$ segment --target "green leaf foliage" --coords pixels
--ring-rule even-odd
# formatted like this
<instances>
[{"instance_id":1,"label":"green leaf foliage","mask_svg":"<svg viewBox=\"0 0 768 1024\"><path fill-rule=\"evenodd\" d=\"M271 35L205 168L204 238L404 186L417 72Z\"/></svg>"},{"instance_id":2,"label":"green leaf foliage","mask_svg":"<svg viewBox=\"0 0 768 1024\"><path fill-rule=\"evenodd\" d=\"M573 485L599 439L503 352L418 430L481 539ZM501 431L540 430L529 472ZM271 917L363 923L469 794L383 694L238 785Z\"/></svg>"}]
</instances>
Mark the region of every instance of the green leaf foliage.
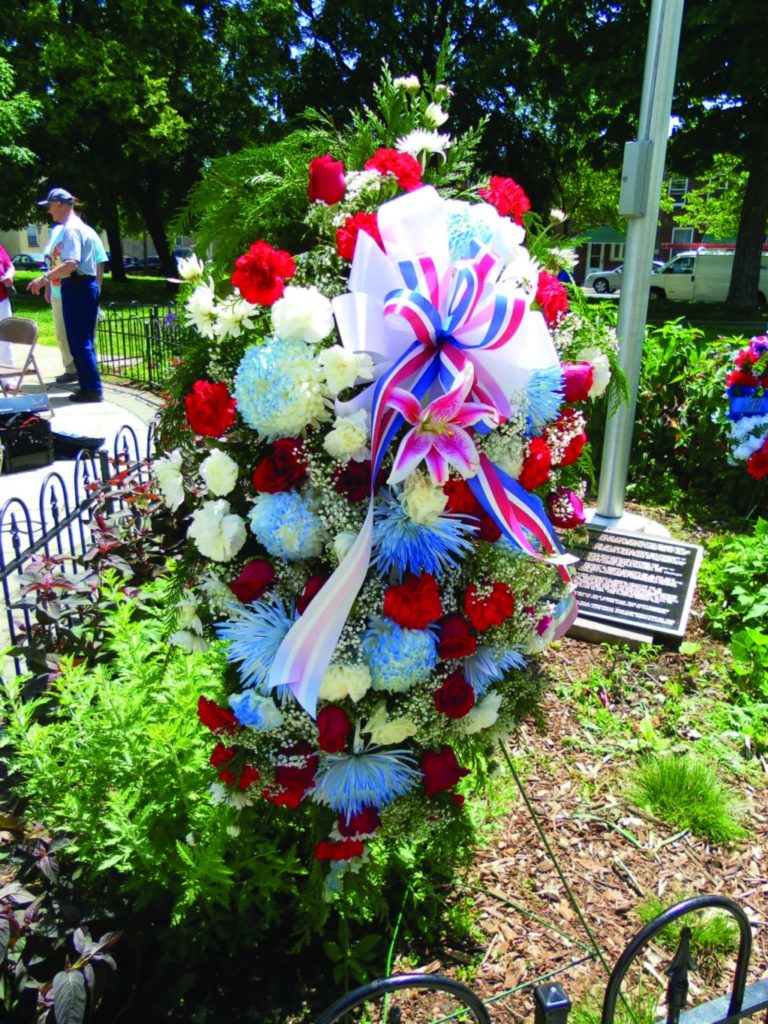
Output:
<instances>
[{"instance_id":1,"label":"green leaf foliage","mask_svg":"<svg viewBox=\"0 0 768 1024\"><path fill-rule=\"evenodd\" d=\"M741 633L744 627L759 628L768 613L768 520L758 517L752 533L717 537L710 546L700 574L699 586L706 603L706 619L715 635L723 637ZM743 651L745 642L743 636L736 646L739 652Z\"/></svg>"},{"instance_id":2,"label":"green leaf foliage","mask_svg":"<svg viewBox=\"0 0 768 1024\"><path fill-rule=\"evenodd\" d=\"M87 1004L87 995L84 975L78 970L60 971L54 978L52 985L52 992L55 1017L57 1024L81 1024L84 1018Z\"/></svg>"}]
</instances>

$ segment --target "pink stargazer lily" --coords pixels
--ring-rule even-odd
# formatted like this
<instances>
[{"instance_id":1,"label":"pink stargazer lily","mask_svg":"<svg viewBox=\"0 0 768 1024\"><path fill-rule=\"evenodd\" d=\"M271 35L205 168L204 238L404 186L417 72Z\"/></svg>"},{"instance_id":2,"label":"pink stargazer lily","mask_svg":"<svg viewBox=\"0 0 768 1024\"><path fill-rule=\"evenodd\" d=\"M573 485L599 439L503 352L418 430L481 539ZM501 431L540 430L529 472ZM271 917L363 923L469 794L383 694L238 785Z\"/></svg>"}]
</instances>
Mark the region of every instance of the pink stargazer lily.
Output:
<instances>
[{"instance_id":1,"label":"pink stargazer lily","mask_svg":"<svg viewBox=\"0 0 768 1024\"><path fill-rule=\"evenodd\" d=\"M479 456L473 439L464 428L484 419L489 425L497 425L500 421L499 413L493 406L482 403L465 403L474 382L474 369L468 364L457 378L450 390L432 401L423 410L417 398L410 392L397 388L393 389L387 404L399 412L412 426L400 444L388 482L393 485L408 476L424 458L434 484L441 485L447 481L450 466L467 478L476 475L479 462Z\"/></svg>"}]
</instances>

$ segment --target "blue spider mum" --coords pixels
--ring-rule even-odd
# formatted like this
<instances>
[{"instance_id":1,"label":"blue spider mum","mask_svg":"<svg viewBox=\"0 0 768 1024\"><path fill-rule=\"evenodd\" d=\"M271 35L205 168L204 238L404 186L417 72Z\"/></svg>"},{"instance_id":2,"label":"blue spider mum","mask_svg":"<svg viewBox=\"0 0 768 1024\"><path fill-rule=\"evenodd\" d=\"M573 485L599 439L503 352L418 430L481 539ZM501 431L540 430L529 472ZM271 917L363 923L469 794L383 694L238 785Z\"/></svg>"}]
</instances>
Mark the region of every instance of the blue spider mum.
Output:
<instances>
[{"instance_id":1,"label":"blue spider mum","mask_svg":"<svg viewBox=\"0 0 768 1024\"><path fill-rule=\"evenodd\" d=\"M377 570L384 576L394 569L401 580L406 570L416 575L426 571L436 577L447 567L457 565L462 556L472 548L471 536L478 528L462 517L448 513L440 515L432 523L418 523L411 519L406 510L389 489L382 489L374 510L373 559Z\"/></svg>"},{"instance_id":2,"label":"blue spider mum","mask_svg":"<svg viewBox=\"0 0 768 1024\"><path fill-rule=\"evenodd\" d=\"M556 419L563 403L563 381L560 366L555 366L534 370L528 382L526 391L528 404L528 424L531 435L536 436L541 435L545 427Z\"/></svg>"},{"instance_id":3,"label":"blue spider mum","mask_svg":"<svg viewBox=\"0 0 768 1024\"><path fill-rule=\"evenodd\" d=\"M335 811L345 815L347 822L366 806L383 807L411 790L421 780L421 772L415 767L416 761L406 750L390 750L371 746L356 754L328 754L320 768L312 795L312 800L326 805Z\"/></svg>"},{"instance_id":4,"label":"blue spider mum","mask_svg":"<svg viewBox=\"0 0 768 1024\"><path fill-rule=\"evenodd\" d=\"M477 697L484 695L489 687L505 677L510 670L518 670L526 667L527 662L520 648L512 648L500 657L490 647L482 646L471 656L465 659L463 663L463 669L467 680L473 688Z\"/></svg>"},{"instance_id":5,"label":"blue spider mum","mask_svg":"<svg viewBox=\"0 0 768 1024\"><path fill-rule=\"evenodd\" d=\"M221 639L230 641L226 659L238 664L241 681L245 687L255 687L267 697L275 691L283 700L291 693L289 685L279 686L273 691L265 689L264 685L280 644L297 617L293 606L288 611L281 600L277 599L272 601L258 601L250 605L230 606L230 620L216 624L216 632Z\"/></svg>"},{"instance_id":6,"label":"blue spider mum","mask_svg":"<svg viewBox=\"0 0 768 1024\"><path fill-rule=\"evenodd\" d=\"M438 659L436 639L431 631L409 629L402 627L389 618L378 617L373 619L362 640L363 656L371 672L373 689L391 692L405 692L420 683L425 682L437 664Z\"/></svg>"},{"instance_id":7,"label":"blue spider mum","mask_svg":"<svg viewBox=\"0 0 768 1024\"><path fill-rule=\"evenodd\" d=\"M269 554L289 562L317 556L322 552L327 535L323 522L317 513L315 501L309 496L293 491L259 494L249 515L250 529Z\"/></svg>"}]
</instances>

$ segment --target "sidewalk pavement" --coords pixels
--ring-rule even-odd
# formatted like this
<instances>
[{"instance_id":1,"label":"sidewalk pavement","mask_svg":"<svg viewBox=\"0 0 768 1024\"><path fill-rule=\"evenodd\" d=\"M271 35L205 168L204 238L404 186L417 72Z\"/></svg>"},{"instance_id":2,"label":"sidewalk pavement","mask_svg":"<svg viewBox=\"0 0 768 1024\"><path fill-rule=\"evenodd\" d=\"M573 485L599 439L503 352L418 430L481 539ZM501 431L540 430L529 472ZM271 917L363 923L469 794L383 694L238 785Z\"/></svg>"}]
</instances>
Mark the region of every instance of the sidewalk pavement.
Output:
<instances>
[{"instance_id":1,"label":"sidewalk pavement","mask_svg":"<svg viewBox=\"0 0 768 1024\"><path fill-rule=\"evenodd\" d=\"M95 438L104 438L103 447L113 452L115 436L123 425L130 426L135 432L141 454L145 454L148 429L161 404L161 400L152 394L104 382L104 402L91 404L78 404L69 402L69 395L78 387L76 382L72 385L56 384L55 379L63 370L58 348L38 345L35 350L35 358L45 383L52 412L51 427L53 431ZM55 470L61 475L71 499L74 492L74 459L56 461L48 466L0 476L0 508L8 498L17 497L24 501L35 521L39 521L40 503L40 488L48 474ZM42 388L34 378L28 376L22 388L21 394L41 394Z\"/></svg>"}]
</instances>

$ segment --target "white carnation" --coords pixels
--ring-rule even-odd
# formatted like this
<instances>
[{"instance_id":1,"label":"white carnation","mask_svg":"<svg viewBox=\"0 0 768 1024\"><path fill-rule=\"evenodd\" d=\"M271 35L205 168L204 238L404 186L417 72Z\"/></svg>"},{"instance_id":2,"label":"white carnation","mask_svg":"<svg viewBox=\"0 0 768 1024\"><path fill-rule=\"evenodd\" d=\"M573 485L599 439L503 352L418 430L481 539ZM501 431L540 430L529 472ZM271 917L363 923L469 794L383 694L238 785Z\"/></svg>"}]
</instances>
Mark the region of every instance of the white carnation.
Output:
<instances>
[{"instance_id":1,"label":"white carnation","mask_svg":"<svg viewBox=\"0 0 768 1024\"><path fill-rule=\"evenodd\" d=\"M374 712L364 725L362 731L370 734L373 743L384 745L399 743L412 736L417 735L418 727L410 718L404 716L393 719L387 718L385 701L376 706Z\"/></svg>"},{"instance_id":2,"label":"white carnation","mask_svg":"<svg viewBox=\"0 0 768 1024\"><path fill-rule=\"evenodd\" d=\"M183 482L182 463L182 455L179 449L174 449L169 455L156 459L153 464L154 473L163 498L164 504L174 512L182 503L185 495Z\"/></svg>"},{"instance_id":3,"label":"white carnation","mask_svg":"<svg viewBox=\"0 0 768 1024\"><path fill-rule=\"evenodd\" d=\"M209 455L200 465L200 473L210 493L220 497L229 494L235 486L239 473L238 464L228 455L220 449L213 449Z\"/></svg>"},{"instance_id":4,"label":"white carnation","mask_svg":"<svg viewBox=\"0 0 768 1024\"><path fill-rule=\"evenodd\" d=\"M320 687L319 696L323 701L335 702L348 698L354 702L358 702L371 687L372 680L370 671L366 665L362 664L332 664L326 671Z\"/></svg>"},{"instance_id":5,"label":"white carnation","mask_svg":"<svg viewBox=\"0 0 768 1024\"><path fill-rule=\"evenodd\" d=\"M361 408L349 416L337 418L332 429L325 437L323 442L325 450L334 458L345 464L351 460L361 461L371 455L367 446L369 438L369 414L367 410Z\"/></svg>"},{"instance_id":6,"label":"white carnation","mask_svg":"<svg viewBox=\"0 0 768 1024\"><path fill-rule=\"evenodd\" d=\"M286 286L283 296L272 306L272 324L277 336L286 341L302 341L312 344L320 342L330 334L334 323L331 302L314 287Z\"/></svg>"},{"instance_id":7,"label":"white carnation","mask_svg":"<svg viewBox=\"0 0 768 1024\"><path fill-rule=\"evenodd\" d=\"M324 372L329 392L334 396L338 395L344 389L350 387L359 379L369 381L373 376L373 362L370 356L364 353L355 353L340 346L333 346L320 353L318 361Z\"/></svg>"},{"instance_id":8,"label":"white carnation","mask_svg":"<svg viewBox=\"0 0 768 1024\"><path fill-rule=\"evenodd\" d=\"M336 559L339 564L343 561L357 537L357 533L350 531L342 531L335 536L333 540L333 548Z\"/></svg>"},{"instance_id":9,"label":"white carnation","mask_svg":"<svg viewBox=\"0 0 768 1024\"><path fill-rule=\"evenodd\" d=\"M576 357L577 361L590 363L593 367L593 383L589 393L589 398L593 399L602 395L607 388L611 378L610 362L604 352L596 347L584 347Z\"/></svg>"},{"instance_id":10,"label":"white carnation","mask_svg":"<svg viewBox=\"0 0 768 1024\"><path fill-rule=\"evenodd\" d=\"M433 524L447 507L448 497L442 487L435 486L428 474L418 469L408 476L405 480L401 499L401 503L406 510L410 519L414 522L424 525Z\"/></svg>"},{"instance_id":11,"label":"white carnation","mask_svg":"<svg viewBox=\"0 0 768 1024\"><path fill-rule=\"evenodd\" d=\"M230 503L223 499L207 501L192 515L188 535L196 544L198 549L203 556L219 562L229 562L241 549L247 538L247 532L244 520L239 516L231 512Z\"/></svg>"},{"instance_id":12,"label":"white carnation","mask_svg":"<svg viewBox=\"0 0 768 1024\"><path fill-rule=\"evenodd\" d=\"M492 726L497 720L502 698L500 694L492 693L486 697L478 704L469 711L462 721L465 734L472 734L486 729Z\"/></svg>"}]
</instances>

